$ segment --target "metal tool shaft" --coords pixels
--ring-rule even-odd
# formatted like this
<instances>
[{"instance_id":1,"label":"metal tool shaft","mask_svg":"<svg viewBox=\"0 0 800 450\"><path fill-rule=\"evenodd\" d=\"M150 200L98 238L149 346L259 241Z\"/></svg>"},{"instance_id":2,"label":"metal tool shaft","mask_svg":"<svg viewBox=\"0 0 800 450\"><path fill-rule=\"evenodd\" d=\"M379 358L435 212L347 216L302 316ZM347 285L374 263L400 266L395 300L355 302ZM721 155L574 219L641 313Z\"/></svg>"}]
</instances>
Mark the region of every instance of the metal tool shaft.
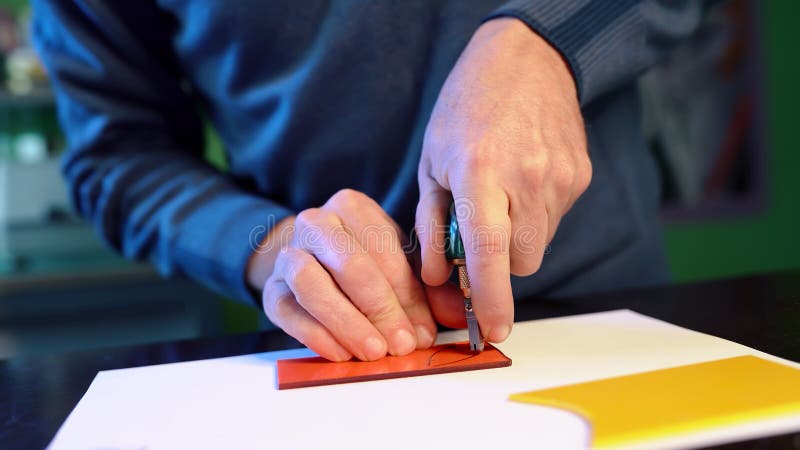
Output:
<instances>
[{"instance_id":1,"label":"metal tool shaft","mask_svg":"<svg viewBox=\"0 0 800 450\"><path fill-rule=\"evenodd\" d=\"M479 325L472 306L471 291L471 285L468 272L467 273L465 252L459 229L458 223L456 218L454 205L451 205L450 212L450 219L446 242L446 255L449 261L457 268L459 285L464 297L465 315L468 328L468 333L471 351L476 352L484 351L484 344Z\"/></svg>"},{"instance_id":2,"label":"metal tool shaft","mask_svg":"<svg viewBox=\"0 0 800 450\"><path fill-rule=\"evenodd\" d=\"M478 352L483 351L484 345L477 319L472 308L471 291L471 287L469 278L465 264L458 264L457 268L460 288L464 296L465 313L468 329L468 333L470 344L470 349L474 352Z\"/></svg>"}]
</instances>

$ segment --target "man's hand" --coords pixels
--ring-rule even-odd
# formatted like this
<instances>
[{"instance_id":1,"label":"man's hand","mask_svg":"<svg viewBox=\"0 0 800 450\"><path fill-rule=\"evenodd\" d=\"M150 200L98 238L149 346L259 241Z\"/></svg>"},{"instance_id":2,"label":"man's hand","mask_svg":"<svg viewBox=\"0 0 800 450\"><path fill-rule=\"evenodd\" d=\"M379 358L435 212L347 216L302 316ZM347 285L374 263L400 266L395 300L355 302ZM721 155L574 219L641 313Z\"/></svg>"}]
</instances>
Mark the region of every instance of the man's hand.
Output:
<instances>
[{"instance_id":1,"label":"man's hand","mask_svg":"<svg viewBox=\"0 0 800 450\"><path fill-rule=\"evenodd\" d=\"M252 287L263 290L263 308L272 322L326 359L337 361L347 360L354 356L362 360L375 360L388 354L405 355L416 349L429 347L435 339L436 327L427 303L423 287L415 276L402 248L404 237L398 226L377 203L362 193L351 190L342 190L330 198L322 207L304 210L294 218L285 219L276 225L249 262L247 277Z\"/></svg>"},{"instance_id":2,"label":"man's hand","mask_svg":"<svg viewBox=\"0 0 800 450\"><path fill-rule=\"evenodd\" d=\"M463 298L458 290L446 283L451 270L444 254L444 237L441 232L451 198L455 199L472 287L473 306L485 337L492 342L505 341L513 322L513 302L509 274L530 275L540 268L545 247L552 239L561 218L589 185L591 174L584 127L573 78L568 67L557 51L522 22L515 19L495 19L484 24L477 30L443 86L427 127L418 175L421 196L416 215L416 227L422 250L422 276L434 315L442 323L453 326L463 325Z\"/></svg>"}]
</instances>

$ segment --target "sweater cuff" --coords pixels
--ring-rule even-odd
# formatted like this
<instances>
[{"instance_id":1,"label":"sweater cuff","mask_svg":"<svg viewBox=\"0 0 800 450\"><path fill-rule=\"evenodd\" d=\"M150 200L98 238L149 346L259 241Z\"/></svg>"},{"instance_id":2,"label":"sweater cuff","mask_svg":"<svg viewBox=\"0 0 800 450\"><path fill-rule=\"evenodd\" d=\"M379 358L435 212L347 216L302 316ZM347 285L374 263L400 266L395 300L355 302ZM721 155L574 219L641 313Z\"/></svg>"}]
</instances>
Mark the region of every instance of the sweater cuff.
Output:
<instances>
[{"instance_id":1,"label":"sweater cuff","mask_svg":"<svg viewBox=\"0 0 800 450\"><path fill-rule=\"evenodd\" d=\"M524 22L559 52L569 65L576 83L579 101L582 106L596 97L613 83L614 70L609 70L609 65L618 64L618 60L626 56L619 54L616 43L621 35L619 27L626 28L629 16L637 13L635 6L640 2L633 0L617 0L609 2L588 2L580 0L511 0L487 16L484 21L502 17L514 17Z\"/></svg>"},{"instance_id":2,"label":"sweater cuff","mask_svg":"<svg viewBox=\"0 0 800 450\"><path fill-rule=\"evenodd\" d=\"M267 200L244 195L217 197L205 210L211 213L188 219L174 243L176 261L186 274L223 295L231 295L236 299L258 307L261 303L260 294L249 287L246 277L247 264L252 254L265 236L275 224L293 213L287 209Z\"/></svg>"}]
</instances>

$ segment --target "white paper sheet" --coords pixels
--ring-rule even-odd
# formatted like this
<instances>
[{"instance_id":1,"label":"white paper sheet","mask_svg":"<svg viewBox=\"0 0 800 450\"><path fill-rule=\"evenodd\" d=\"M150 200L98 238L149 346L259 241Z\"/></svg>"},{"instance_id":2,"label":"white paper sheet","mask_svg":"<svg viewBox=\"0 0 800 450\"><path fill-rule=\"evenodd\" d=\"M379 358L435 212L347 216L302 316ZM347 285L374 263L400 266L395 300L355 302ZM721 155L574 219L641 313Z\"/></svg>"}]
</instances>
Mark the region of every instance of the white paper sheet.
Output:
<instances>
[{"instance_id":1,"label":"white paper sheet","mask_svg":"<svg viewBox=\"0 0 800 450\"><path fill-rule=\"evenodd\" d=\"M747 354L753 354L797 366L738 344L684 329L627 310L518 323L507 342L498 346L514 363L507 368L281 391L276 390L274 360L311 355L309 350L295 350L101 372L52 441L50 449L157 449L366 448L456 448L460 450L496 448L584 448L589 440L589 429L579 417L560 410L510 402L508 396L513 393ZM800 428L800 415L791 418L652 443L659 448L706 444ZM441 342L467 339L464 332L454 332L440 336Z\"/></svg>"}]
</instances>

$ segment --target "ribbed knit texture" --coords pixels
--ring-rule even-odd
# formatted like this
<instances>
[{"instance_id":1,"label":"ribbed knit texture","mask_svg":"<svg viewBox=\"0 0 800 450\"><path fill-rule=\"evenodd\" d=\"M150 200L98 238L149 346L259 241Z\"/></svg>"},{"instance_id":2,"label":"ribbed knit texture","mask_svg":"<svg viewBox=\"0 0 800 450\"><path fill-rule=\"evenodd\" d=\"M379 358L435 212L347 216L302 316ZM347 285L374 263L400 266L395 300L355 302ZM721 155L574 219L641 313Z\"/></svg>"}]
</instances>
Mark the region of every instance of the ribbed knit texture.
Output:
<instances>
[{"instance_id":1,"label":"ribbed knit texture","mask_svg":"<svg viewBox=\"0 0 800 450\"><path fill-rule=\"evenodd\" d=\"M575 78L581 104L586 105L599 96L629 83L681 39L689 35L699 24L702 9L700 1L632 0L512 0L496 10L486 19L509 16L520 19L557 49L569 64Z\"/></svg>"}]
</instances>

